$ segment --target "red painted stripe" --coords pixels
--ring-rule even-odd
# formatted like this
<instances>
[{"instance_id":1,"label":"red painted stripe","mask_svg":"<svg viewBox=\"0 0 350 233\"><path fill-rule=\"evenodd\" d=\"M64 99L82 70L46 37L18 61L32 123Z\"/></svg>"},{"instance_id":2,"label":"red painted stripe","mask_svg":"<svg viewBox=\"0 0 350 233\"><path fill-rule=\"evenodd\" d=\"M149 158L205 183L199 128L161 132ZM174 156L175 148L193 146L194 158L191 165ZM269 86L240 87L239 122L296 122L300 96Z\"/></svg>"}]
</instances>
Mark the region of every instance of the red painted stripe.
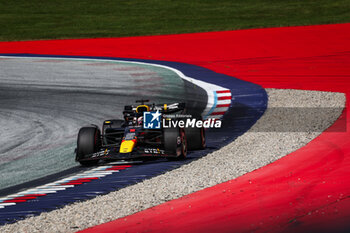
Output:
<instances>
[{"instance_id":1,"label":"red painted stripe","mask_svg":"<svg viewBox=\"0 0 350 233\"><path fill-rule=\"evenodd\" d=\"M65 185L80 185L84 183L82 182L71 182L64 184Z\"/></svg>"},{"instance_id":2,"label":"red painted stripe","mask_svg":"<svg viewBox=\"0 0 350 233\"><path fill-rule=\"evenodd\" d=\"M84 179L93 180L98 180L100 178L96 177L88 177Z\"/></svg>"},{"instance_id":3,"label":"red painted stripe","mask_svg":"<svg viewBox=\"0 0 350 233\"><path fill-rule=\"evenodd\" d=\"M130 165L115 165L117 166L113 166L113 168L128 168L133 166Z\"/></svg>"},{"instance_id":4,"label":"red painted stripe","mask_svg":"<svg viewBox=\"0 0 350 233\"><path fill-rule=\"evenodd\" d=\"M21 200L16 199L12 199L10 200L6 200L2 202L5 203L18 203L25 202L28 200L20 199Z\"/></svg>"},{"instance_id":5,"label":"red painted stripe","mask_svg":"<svg viewBox=\"0 0 350 233\"><path fill-rule=\"evenodd\" d=\"M224 112L214 112L209 115L224 115L226 113Z\"/></svg>"},{"instance_id":6,"label":"red painted stripe","mask_svg":"<svg viewBox=\"0 0 350 233\"><path fill-rule=\"evenodd\" d=\"M215 108L229 107L230 107L230 104L220 104L215 106L217 107Z\"/></svg>"},{"instance_id":7,"label":"red painted stripe","mask_svg":"<svg viewBox=\"0 0 350 233\"><path fill-rule=\"evenodd\" d=\"M38 197L42 196L46 196L48 194L29 194L24 196L34 196Z\"/></svg>"},{"instance_id":8,"label":"red painted stripe","mask_svg":"<svg viewBox=\"0 0 350 233\"><path fill-rule=\"evenodd\" d=\"M38 197L34 196L23 196L19 197L13 198L15 200L24 200L35 199Z\"/></svg>"},{"instance_id":9,"label":"red painted stripe","mask_svg":"<svg viewBox=\"0 0 350 233\"><path fill-rule=\"evenodd\" d=\"M28 194L21 197L22 200L22 198L25 199L28 197L33 197L33 199L41 196L45 196L48 194Z\"/></svg>"},{"instance_id":10,"label":"red painted stripe","mask_svg":"<svg viewBox=\"0 0 350 233\"><path fill-rule=\"evenodd\" d=\"M219 99L217 100L227 100L227 99L231 100L231 96L222 96L217 98Z\"/></svg>"},{"instance_id":11,"label":"red painted stripe","mask_svg":"<svg viewBox=\"0 0 350 233\"><path fill-rule=\"evenodd\" d=\"M89 177L87 178L81 178L74 180L69 181L65 183L59 184L62 185L75 185L84 183L89 182L93 181L91 180L96 180L100 178L96 177Z\"/></svg>"},{"instance_id":12,"label":"red painted stripe","mask_svg":"<svg viewBox=\"0 0 350 233\"><path fill-rule=\"evenodd\" d=\"M112 168L108 168L105 170L122 170L120 168L110 167ZM125 169L124 167L123 169Z\"/></svg>"},{"instance_id":13,"label":"red painted stripe","mask_svg":"<svg viewBox=\"0 0 350 233\"><path fill-rule=\"evenodd\" d=\"M216 91L216 93L231 93L231 91L229 90L218 90L220 91Z\"/></svg>"},{"instance_id":14,"label":"red painted stripe","mask_svg":"<svg viewBox=\"0 0 350 233\"><path fill-rule=\"evenodd\" d=\"M70 181L73 182L89 182L92 180L88 178L80 178L78 179Z\"/></svg>"},{"instance_id":15,"label":"red painted stripe","mask_svg":"<svg viewBox=\"0 0 350 233\"><path fill-rule=\"evenodd\" d=\"M110 168L106 169L107 170L123 170L132 166L128 165L116 165L118 166L114 166Z\"/></svg>"}]
</instances>

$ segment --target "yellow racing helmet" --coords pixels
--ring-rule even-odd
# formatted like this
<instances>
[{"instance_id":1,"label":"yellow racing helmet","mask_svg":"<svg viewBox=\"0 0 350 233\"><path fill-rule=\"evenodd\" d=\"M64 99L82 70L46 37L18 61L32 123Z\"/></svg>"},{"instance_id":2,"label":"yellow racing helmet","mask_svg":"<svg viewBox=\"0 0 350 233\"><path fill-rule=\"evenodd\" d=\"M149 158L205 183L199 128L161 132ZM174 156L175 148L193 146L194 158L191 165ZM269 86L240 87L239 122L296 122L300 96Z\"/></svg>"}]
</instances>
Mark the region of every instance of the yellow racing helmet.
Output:
<instances>
[{"instance_id":1,"label":"yellow racing helmet","mask_svg":"<svg viewBox=\"0 0 350 233\"><path fill-rule=\"evenodd\" d=\"M136 112L139 114L143 114L143 112L145 112L150 111L150 107L147 105L139 105L138 107L137 105Z\"/></svg>"}]
</instances>

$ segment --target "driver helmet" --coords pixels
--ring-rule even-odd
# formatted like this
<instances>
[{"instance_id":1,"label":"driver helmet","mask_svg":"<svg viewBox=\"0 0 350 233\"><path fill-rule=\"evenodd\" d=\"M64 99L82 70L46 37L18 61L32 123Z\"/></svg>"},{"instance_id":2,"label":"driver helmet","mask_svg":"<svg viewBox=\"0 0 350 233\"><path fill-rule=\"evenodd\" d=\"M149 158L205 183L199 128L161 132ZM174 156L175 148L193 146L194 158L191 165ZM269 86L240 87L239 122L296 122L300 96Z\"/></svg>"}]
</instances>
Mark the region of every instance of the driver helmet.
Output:
<instances>
[{"instance_id":1,"label":"driver helmet","mask_svg":"<svg viewBox=\"0 0 350 233\"><path fill-rule=\"evenodd\" d=\"M142 125L143 123L143 116L140 116L138 119L138 125Z\"/></svg>"}]
</instances>

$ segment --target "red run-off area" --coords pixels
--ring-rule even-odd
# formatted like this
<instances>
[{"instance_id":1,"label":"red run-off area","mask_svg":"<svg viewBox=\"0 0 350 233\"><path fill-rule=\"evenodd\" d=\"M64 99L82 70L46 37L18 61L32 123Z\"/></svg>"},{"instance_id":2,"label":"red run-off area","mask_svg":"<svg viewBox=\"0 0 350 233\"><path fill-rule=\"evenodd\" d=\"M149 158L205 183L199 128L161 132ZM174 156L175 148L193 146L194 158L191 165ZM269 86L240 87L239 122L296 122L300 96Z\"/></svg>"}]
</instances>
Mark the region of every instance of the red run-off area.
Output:
<instances>
[{"instance_id":1,"label":"red run-off area","mask_svg":"<svg viewBox=\"0 0 350 233\"><path fill-rule=\"evenodd\" d=\"M350 59L350 24L278 28L160 36L121 38L62 40L18 42L0 42L0 53L28 53L58 55L97 56L147 59L183 62L202 66L218 72L256 83L266 88L285 88L341 92L347 95L347 108L340 119L329 129L306 146L271 164L238 178L117 220L88 229L83 232L262 232L345 232L350 230L350 137L349 129ZM346 119L347 130L340 129Z\"/></svg>"}]
</instances>

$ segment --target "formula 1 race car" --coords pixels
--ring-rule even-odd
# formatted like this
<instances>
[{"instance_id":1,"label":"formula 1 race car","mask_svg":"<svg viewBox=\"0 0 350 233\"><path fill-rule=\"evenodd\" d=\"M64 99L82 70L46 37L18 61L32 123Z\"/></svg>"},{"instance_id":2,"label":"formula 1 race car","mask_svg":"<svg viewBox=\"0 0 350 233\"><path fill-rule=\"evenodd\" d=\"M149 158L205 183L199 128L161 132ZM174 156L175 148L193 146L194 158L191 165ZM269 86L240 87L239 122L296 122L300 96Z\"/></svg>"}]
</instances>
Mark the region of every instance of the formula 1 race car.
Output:
<instances>
[{"instance_id":1,"label":"formula 1 race car","mask_svg":"<svg viewBox=\"0 0 350 233\"><path fill-rule=\"evenodd\" d=\"M105 120L102 127L102 133L98 126L94 125L83 127L79 130L76 151L76 161L85 166L96 165L101 160L127 160L138 159L144 157L164 157L170 160L184 159L187 154L187 150L196 150L205 148L205 131L203 127L181 127L170 123L168 127L147 127L144 120L145 113L153 113L151 121L157 118L161 121L171 121L175 115L177 120L190 117L189 121L201 118L185 115L186 112L185 103L179 103L156 105L155 104L149 105L144 104L149 100L138 100L139 105L135 106L129 105L124 107L123 115L124 119Z\"/></svg>"}]
</instances>

